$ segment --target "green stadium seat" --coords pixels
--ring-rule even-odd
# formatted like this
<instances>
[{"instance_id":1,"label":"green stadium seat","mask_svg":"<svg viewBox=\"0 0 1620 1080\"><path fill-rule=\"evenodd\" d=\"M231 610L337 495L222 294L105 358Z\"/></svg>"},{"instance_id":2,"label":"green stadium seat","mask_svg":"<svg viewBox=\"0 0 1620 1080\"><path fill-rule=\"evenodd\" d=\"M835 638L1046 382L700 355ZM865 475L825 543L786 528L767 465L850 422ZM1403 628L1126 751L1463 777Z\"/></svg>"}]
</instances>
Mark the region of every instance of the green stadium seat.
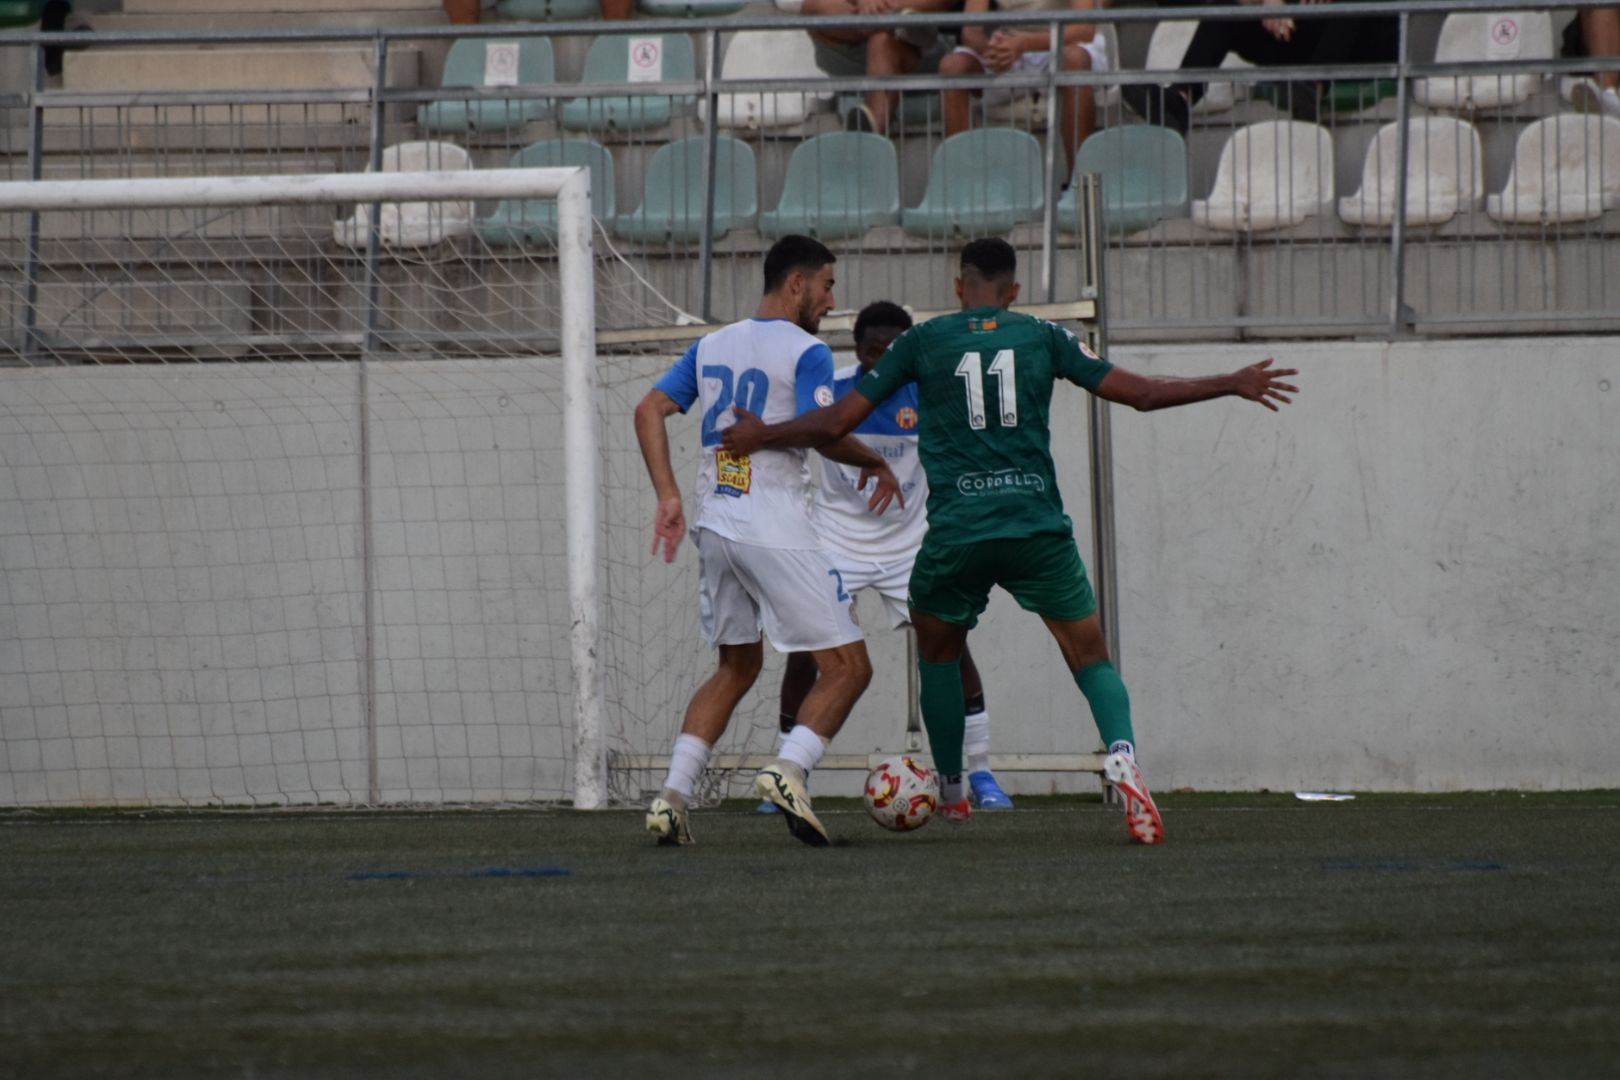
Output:
<instances>
[{"instance_id":1,"label":"green stadium seat","mask_svg":"<svg viewBox=\"0 0 1620 1080\"><path fill-rule=\"evenodd\" d=\"M600 36L592 42L585 59L581 84L632 83L632 64L645 71L655 65L658 78L648 82L650 88L663 81L689 81L696 78L695 58L691 39L684 34ZM692 97L655 94L582 98L567 102L560 110L560 124L568 130L634 130L660 126L668 122L678 107L684 111L692 106ZM656 50L645 47L656 41ZM632 58L632 42L638 55Z\"/></svg>"},{"instance_id":2,"label":"green stadium seat","mask_svg":"<svg viewBox=\"0 0 1620 1080\"><path fill-rule=\"evenodd\" d=\"M448 52L441 86L448 88L501 85L500 52L492 54L488 46L517 46L517 71L507 74L519 85L549 84L555 81L552 43L546 38L530 38L513 41L481 39L458 39ZM419 109L418 124L424 131L440 133L487 131L509 131L523 126L532 120L544 119L552 112L549 100L531 99L442 100L426 103Z\"/></svg>"},{"instance_id":3,"label":"green stadium seat","mask_svg":"<svg viewBox=\"0 0 1620 1080\"><path fill-rule=\"evenodd\" d=\"M695 136L662 146L648 162L641 205L634 212L618 217L613 230L622 238L647 243L696 244L702 240L704 205L703 177L705 137ZM752 149L745 143L727 136L719 136L716 151L713 239L718 239L731 229L751 225L758 211L756 162Z\"/></svg>"},{"instance_id":4,"label":"green stadium seat","mask_svg":"<svg viewBox=\"0 0 1620 1080\"><path fill-rule=\"evenodd\" d=\"M640 13L649 17L669 18L722 16L739 12L747 5L747 0L638 0L637 7Z\"/></svg>"},{"instance_id":5,"label":"green stadium seat","mask_svg":"<svg viewBox=\"0 0 1620 1080\"><path fill-rule=\"evenodd\" d=\"M30 27L40 22L44 6L44 0L0 0L0 29Z\"/></svg>"},{"instance_id":6,"label":"green stadium seat","mask_svg":"<svg viewBox=\"0 0 1620 1080\"><path fill-rule=\"evenodd\" d=\"M1101 174L1104 224L1110 233L1122 234L1142 230L1167 217L1186 217L1188 205L1188 153L1182 136L1170 128L1144 124L1105 129L1090 136L1078 151L1072 175ZM1071 183L1058 204L1059 227L1071 232L1079 229L1078 185Z\"/></svg>"},{"instance_id":7,"label":"green stadium seat","mask_svg":"<svg viewBox=\"0 0 1620 1080\"><path fill-rule=\"evenodd\" d=\"M892 140L870 133L836 132L818 135L796 146L789 160L782 196L777 207L761 216L758 229L765 237L773 238L796 233L827 241L857 237L873 227L898 222L900 211L898 156Z\"/></svg>"},{"instance_id":8,"label":"green stadium seat","mask_svg":"<svg viewBox=\"0 0 1620 1080\"><path fill-rule=\"evenodd\" d=\"M932 237L970 237L1008 232L1018 223L1039 218L1044 210L1042 156L1038 140L1027 132L1009 128L981 128L960 133L944 140L934 154L922 203L902 212L901 225L909 235Z\"/></svg>"},{"instance_id":9,"label":"green stadium seat","mask_svg":"<svg viewBox=\"0 0 1620 1080\"><path fill-rule=\"evenodd\" d=\"M533 143L513 155L509 163L511 168L534 168L568 166L584 166L591 168L592 214L597 219L610 225L615 217L614 168L610 152L596 141L578 138L556 138ZM557 207L554 200L502 200L490 216L477 222L477 232L487 244L496 247L555 246L557 233Z\"/></svg>"},{"instance_id":10,"label":"green stadium seat","mask_svg":"<svg viewBox=\"0 0 1620 1080\"><path fill-rule=\"evenodd\" d=\"M582 21L601 18L600 0L498 0L497 13L505 20L522 22L569 21Z\"/></svg>"}]
</instances>

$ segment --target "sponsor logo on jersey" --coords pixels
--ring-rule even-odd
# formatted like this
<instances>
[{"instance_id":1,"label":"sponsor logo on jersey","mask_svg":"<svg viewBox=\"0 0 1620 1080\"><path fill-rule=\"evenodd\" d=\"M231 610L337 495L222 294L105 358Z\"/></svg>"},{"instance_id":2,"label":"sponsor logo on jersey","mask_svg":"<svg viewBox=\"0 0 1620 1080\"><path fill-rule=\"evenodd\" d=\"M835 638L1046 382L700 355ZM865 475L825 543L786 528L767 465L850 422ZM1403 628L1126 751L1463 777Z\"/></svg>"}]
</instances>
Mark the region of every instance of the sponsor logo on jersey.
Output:
<instances>
[{"instance_id":1,"label":"sponsor logo on jersey","mask_svg":"<svg viewBox=\"0 0 1620 1080\"><path fill-rule=\"evenodd\" d=\"M981 319L969 319L968 324L968 331L976 333L986 333L995 331L998 327L998 319L994 317Z\"/></svg>"},{"instance_id":2,"label":"sponsor logo on jersey","mask_svg":"<svg viewBox=\"0 0 1620 1080\"><path fill-rule=\"evenodd\" d=\"M823 385L816 388L813 397L817 405L821 407L827 407L833 404L834 400L834 394L831 387Z\"/></svg>"},{"instance_id":3,"label":"sponsor logo on jersey","mask_svg":"<svg viewBox=\"0 0 1620 1080\"><path fill-rule=\"evenodd\" d=\"M909 430L915 428L918 423L918 415L917 410L909 406L904 406L895 413L895 422L900 429Z\"/></svg>"},{"instance_id":4,"label":"sponsor logo on jersey","mask_svg":"<svg viewBox=\"0 0 1620 1080\"><path fill-rule=\"evenodd\" d=\"M717 494L738 498L749 493L751 486L751 461L749 455L735 455L723 449L716 449L716 477L715 490Z\"/></svg>"},{"instance_id":5,"label":"sponsor logo on jersey","mask_svg":"<svg viewBox=\"0 0 1620 1080\"><path fill-rule=\"evenodd\" d=\"M956 480L957 491L966 496L978 496L995 495L1010 491L1027 490L1044 493L1045 487L1044 478L1038 474L1012 469L971 473L965 474Z\"/></svg>"}]
</instances>

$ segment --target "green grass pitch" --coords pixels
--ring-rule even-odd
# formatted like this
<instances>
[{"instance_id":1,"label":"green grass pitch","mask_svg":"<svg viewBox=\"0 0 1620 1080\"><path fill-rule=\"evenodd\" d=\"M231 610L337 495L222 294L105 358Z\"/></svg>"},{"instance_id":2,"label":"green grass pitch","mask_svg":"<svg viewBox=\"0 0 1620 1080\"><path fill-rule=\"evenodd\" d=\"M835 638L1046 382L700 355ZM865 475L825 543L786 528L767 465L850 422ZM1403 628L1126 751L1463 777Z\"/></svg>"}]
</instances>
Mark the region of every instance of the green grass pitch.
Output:
<instances>
[{"instance_id":1,"label":"green grass pitch","mask_svg":"<svg viewBox=\"0 0 1620 1080\"><path fill-rule=\"evenodd\" d=\"M695 848L658 850L643 838L639 812L0 813L0 1077L54 1077L879 1077L1508 1077L1620 1076L1620 793L1361 797L1346 804L1306 804L1278 795L1171 795L1162 800L1170 843L1155 850L1127 845L1118 812L1094 799L1023 799L1020 810L902 836L883 833L849 800L822 806L840 846L812 851L742 803L694 815Z\"/></svg>"}]
</instances>

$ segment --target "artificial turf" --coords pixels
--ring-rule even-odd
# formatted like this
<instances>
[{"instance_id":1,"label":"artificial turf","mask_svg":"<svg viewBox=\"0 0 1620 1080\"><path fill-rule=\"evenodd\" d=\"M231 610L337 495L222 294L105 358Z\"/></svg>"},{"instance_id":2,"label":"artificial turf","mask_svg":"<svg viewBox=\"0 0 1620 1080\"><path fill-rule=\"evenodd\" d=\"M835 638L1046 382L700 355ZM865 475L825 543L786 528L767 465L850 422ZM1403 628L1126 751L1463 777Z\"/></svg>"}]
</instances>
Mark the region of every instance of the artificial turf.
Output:
<instances>
[{"instance_id":1,"label":"artificial turf","mask_svg":"<svg viewBox=\"0 0 1620 1080\"><path fill-rule=\"evenodd\" d=\"M879 831L852 802L823 801L838 847L812 851L742 803L694 815L695 848L656 849L643 837L639 813L530 810L438 812L5 813L0 828L0 1077L799 1077L892 1076L1568 1077L1620 1075L1620 792L1363 798L1315 805L1276 795L1169 795L1162 800L1170 842L1154 850L1128 845L1117 810L1088 799L1022 799L1019 810L899 836Z\"/></svg>"}]
</instances>

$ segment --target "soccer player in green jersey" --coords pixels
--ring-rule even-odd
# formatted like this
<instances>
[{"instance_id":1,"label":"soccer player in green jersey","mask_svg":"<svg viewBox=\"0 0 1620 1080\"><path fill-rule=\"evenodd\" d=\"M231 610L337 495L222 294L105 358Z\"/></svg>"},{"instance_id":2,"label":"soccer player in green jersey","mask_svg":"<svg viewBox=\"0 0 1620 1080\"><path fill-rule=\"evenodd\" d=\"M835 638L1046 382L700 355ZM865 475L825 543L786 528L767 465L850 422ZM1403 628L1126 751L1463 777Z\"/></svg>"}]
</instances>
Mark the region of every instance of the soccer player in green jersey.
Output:
<instances>
[{"instance_id":1,"label":"soccer player in green jersey","mask_svg":"<svg viewBox=\"0 0 1620 1080\"><path fill-rule=\"evenodd\" d=\"M980 239L963 247L956 287L962 311L930 320L903 334L849 395L788 422L767 425L742 409L722 440L731 452L821 446L848 433L898 388L914 381L918 386L920 455L929 482L928 530L912 572L909 601L918 645L921 706L942 788L940 812L950 821L965 821L970 813L961 773L965 706L958 667L964 643L997 584L1043 619L1091 709L1106 748L1104 775L1123 795L1129 834L1139 844L1162 843L1164 826L1137 765L1128 691L1108 655L1093 594L1056 484L1048 420L1053 384L1062 378L1107 400L1147 411L1236 395L1274 410L1298 389L1281 379L1298 374L1294 369L1273 369L1269 359L1227 374L1188 378L1146 376L1111 365L1055 324L1007 310L1018 297L1015 251L1001 239Z\"/></svg>"}]
</instances>

